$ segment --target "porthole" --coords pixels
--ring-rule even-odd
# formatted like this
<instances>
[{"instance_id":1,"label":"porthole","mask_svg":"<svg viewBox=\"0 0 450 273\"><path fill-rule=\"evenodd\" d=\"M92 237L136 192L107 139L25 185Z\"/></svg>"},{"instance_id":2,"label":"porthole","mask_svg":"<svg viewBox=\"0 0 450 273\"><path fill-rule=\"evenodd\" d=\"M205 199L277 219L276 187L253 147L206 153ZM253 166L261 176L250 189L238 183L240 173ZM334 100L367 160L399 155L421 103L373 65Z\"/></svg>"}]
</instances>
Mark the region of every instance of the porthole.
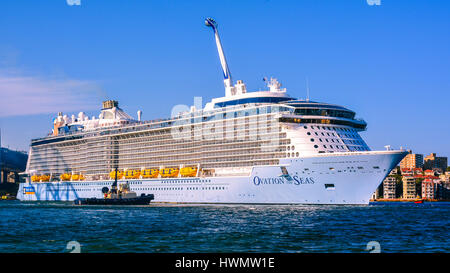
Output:
<instances>
[{"instance_id":1,"label":"porthole","mask_svg":"<svg viewBox=\"0 0 450 273\"><path fill-rule=\"evenodd\" d=\"M311 135L311 133L309 132L307 132L307 135Z\"/></svg>"},{"instance_id":2,"label":"porthole","mask_svg":"<svg viewBox=\"0 0 450 273\"><path fill-rule=\"evenodd\" d=\"M312 138L309 140L312 142L314 142L314 139Z\"/></svg>"},{"instance_id":3,"label":"porthole","mask_svg":"<svg viewBox=\"0 0 450 273\"><path fill-rule=\"evenodd\" d=\"M318 145L314 145L314 148L318 148Z\"/></svg>"},{"instance_id":4,"label":"porthole","mask_svg":"<svg viewBox=\"0 0 450 273\"><path fill-rule=\"evenodd\" d=\"M304 129L307 129L307 126L304 126Z\"/></svg>"}]
</instances>

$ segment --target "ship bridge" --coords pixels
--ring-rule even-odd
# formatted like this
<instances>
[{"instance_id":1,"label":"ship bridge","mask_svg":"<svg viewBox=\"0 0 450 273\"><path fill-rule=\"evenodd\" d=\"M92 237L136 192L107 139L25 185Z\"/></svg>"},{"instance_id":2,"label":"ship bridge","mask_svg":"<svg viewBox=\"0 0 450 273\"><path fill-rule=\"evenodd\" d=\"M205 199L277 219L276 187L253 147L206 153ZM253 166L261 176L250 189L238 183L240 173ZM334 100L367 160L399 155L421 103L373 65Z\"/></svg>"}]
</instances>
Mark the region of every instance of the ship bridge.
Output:
<instances>
[{"instance_id":1,"label":"ship bridge","mask_svg":"<svg viewBox=\"0 0 450 273\"><path fill-rule=\"evenodd\" d=\"M279 119L283 122L300 123L325 124L348 126L357 130L358 131L366 130L367 124L364 120L355 118L355 112L348 109L342 106L306 100L291 100L282 103L288 106L294 107L294 113L289 115L285 115Z\"/></svg>"},{"instance_id":2,"label":"ship bridge","mask_svg":"<svg viewBox=\"0 0 450 273\"><path fill-rule=\"evenodd\" d=\"M295 113L302 115L315 115L330 116L347 118L351 119L355 117L355 112L348 109L342 106L306 100L292 100L284 103L287 105L292 106L296 108Z\"/></svg>"},{"instance_id":3,"label":"ship bridge","mask_svg":"<svg viewBox=\"0 0 450 273\"><path fill-rule=\"evenodd\" d=\"M284 104L295 107L295 114L299 115L320 116L334 117L350 119L355 119L355 112L348 109L342 106L325 103L316 102L307 100L293 100L284 103Z\"/></svg>"}]
</instances>

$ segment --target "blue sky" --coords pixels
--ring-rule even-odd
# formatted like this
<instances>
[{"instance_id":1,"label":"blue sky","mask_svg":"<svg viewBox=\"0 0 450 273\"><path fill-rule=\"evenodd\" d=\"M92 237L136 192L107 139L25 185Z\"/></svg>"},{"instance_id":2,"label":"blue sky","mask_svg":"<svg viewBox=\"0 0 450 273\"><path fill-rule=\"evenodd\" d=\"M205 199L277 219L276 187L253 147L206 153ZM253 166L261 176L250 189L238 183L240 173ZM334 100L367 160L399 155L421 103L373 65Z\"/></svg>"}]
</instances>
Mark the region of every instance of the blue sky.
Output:
<instances>
[{"instance_id":1,"label":"blue sky","mask_svg":"<svg viewBox=\"0 0 450 273\"><path fill-rule=\"evenodd\" d=\"M381 0L381 6L369 6L365 0L328 1L322 0L286 1L119 1L81 0L81 6L68 6L65 0L41 1L11 1L2 1L0 12L0 124L2 132L2 145L27 151L30 139L44 136L51 130L52 119L59 110L71 115L83 110L90 115L97 115L102 99L119 99L121 107L133 116L141 108L144 119L169 117L173 106L177 104L193 105L193 96L202 96L204 103L215 97L223 96L224 92L221 69L211 29L204 26L204 17L214 17L218 23L221 37L234 80L243 79L249 91L264 88L263 77L277 77L292 96L302 98L306 97L305 78L309 79L312 100L341 104L351 109L368 122L368 131L361 134L372 149L382 149L387 143L396 148L401 146L423 154L434 152L450 157L450 106L450 1Z\"/></svg>"}]
</instances>

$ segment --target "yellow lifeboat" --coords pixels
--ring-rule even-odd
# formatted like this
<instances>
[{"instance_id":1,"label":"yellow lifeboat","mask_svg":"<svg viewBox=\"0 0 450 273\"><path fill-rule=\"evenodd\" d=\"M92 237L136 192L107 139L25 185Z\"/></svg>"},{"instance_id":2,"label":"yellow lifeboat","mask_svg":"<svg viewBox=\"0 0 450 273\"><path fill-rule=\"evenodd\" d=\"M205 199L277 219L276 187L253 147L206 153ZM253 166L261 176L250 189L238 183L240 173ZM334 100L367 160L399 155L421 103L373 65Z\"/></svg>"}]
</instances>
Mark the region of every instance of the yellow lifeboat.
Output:
<instances>
[{"instance_id":1,"label":"yellow lifeboat","mask_svg":"<svg viewBox=\"0 0 450 273\"><path fill-rule=\"evenodd\" d=\"M39 182L41 178L39 175L34 175L32 176L31 177L31 181L34 182Z\"/></svg>"},{"instance_id":2,"label":"yellow lifeboat","mask_svg":"<svg viewBox=\"0 0 450 273\"><path fill-rule=\"evenodd\" d=\"M41 182L48 182L50 179L50 175L41 175L40 178Z\"/></svg>"},{"instance_id":3,"label":"yellow lifeboat","mask_svg":"<svg viewBox=\"0 0 450 273\"><path fill-rule=\"evenodd\" d=\"M80 180L85 180L85 179L84 175L80 174L79 179Z\"/></svg>"},{"instance_id":4,"label":"yellow lifeboat","mask_svg":"<svg viewBox=\"0 0 450 273\"><path fill-rule=\"evenodd\" d=\"M146 169L141 172L143 178L154 178L158 177L159 173L159 169Z\"/></svg>"},{"instance_id":5,"label":"yellow lifeboat","mask_svg":"<svg viewBox=\"0 0 450 273\"><path fill-rule=\"evenodd\" d=\"M73 182L74 181L78 181L80 179L80 175L78 174L74 174L71 176Z\"/></svg>"},{"instance_id":6,"label":"yellow lifeboat","mask_svg":"<svg viewBox=\"0 0 450 273\"><path fill-rule=\"evenodd\" d=\"M122 171L117 171L117 179L121 179L123 176L124 175ZM110 177L111 179L115 179L116 177L115 173L116 175L116 172L115 171L111 171L110 173Z\"/></svg>"},{"instance_id":7,"label":"yellow lifeboat","mask_svg":"<svg viewBox=\"0 0 450 273\"><path fill-rule=\"evenodd\" d=\"M65 174L60 175L60 179L63 181L69 181L71 179L72 175L68 173L63 173Z\"/></svg>"},{"instance_id":8,"label":"yellow lifeboat","mask_svg":"<svg viewBox=\"0 0 450 273\"><path fill-rule=\"evenodd\" d=\"M130 179L138 179L140 177L140 173L142 173L138 170L127 170L125 173L125 178Z\"/></svg>"},{"instance_id":9,"label":"yellow lifeboat","mask_svg":"<svg viewBox=\"0 0 450 273\"><path fill-rule=\"evenodd\" d=\"M195 177L197 173L197 167L183 167L182 169L181 167L180 174L184 177Z\"/></svg>"},{"instance_id":10,"label":"yellow lifeboat","mask_svg":"<svg viewBox=\"0 0 450 273\"><path fill-rule=\"evenodd\" d=\"M163 170L162 168L160 175L161 173L161 177L177 177L179 172L179 169L177 168L164 168Z\"/></svg>"}]
</instances>

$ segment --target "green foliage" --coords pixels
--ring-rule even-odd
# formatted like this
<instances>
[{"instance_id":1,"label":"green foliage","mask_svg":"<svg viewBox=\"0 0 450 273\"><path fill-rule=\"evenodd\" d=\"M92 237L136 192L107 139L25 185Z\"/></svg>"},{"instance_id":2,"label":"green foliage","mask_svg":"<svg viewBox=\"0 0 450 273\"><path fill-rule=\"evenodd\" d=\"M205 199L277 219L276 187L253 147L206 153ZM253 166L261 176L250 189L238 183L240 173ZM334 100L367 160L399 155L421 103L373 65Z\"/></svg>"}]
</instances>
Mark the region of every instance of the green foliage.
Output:
<instances>
[{"instance_id":1,"label":"green foliage","mask_svg":"<svg viewBox=\"0 0 450 273\"><path fill-rule=\"evenodd\" d=\"M399 182L399 180L397 180L396 185L396 198L401 198L403 194L403 184L401 180L401 178Z\"/></svg>"},{"instance_id":2,"label":"green foliage","mask_svg":"<svg viewBox=\"0 0 450 273\"><path fill-rule=\"evenodd\" d=\"M420 178L416 179L416 190L417 196L418 194L421 198L422 196L422 183L424 179L425 178Z\"/></svg>"}]
</instances>

